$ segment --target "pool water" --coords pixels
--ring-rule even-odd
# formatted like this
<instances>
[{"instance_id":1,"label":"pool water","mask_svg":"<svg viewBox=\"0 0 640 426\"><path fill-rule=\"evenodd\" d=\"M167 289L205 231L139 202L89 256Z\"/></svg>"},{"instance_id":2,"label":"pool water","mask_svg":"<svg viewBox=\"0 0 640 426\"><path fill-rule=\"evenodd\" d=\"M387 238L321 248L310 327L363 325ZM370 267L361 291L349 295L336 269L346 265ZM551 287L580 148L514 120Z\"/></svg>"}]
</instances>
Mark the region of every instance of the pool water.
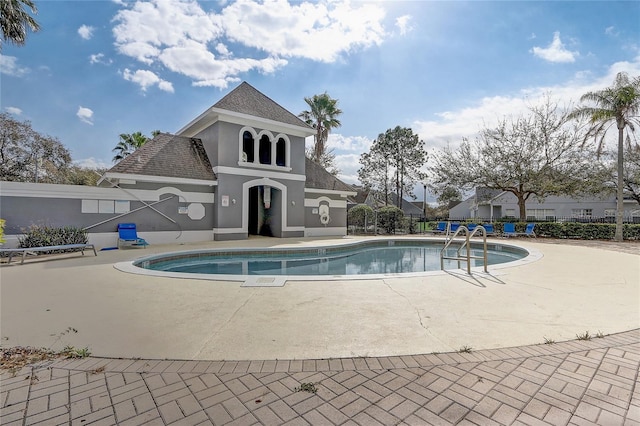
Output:
<instances>
[{"instance_id":1,"label":"pool water","mask_svg":"<svg viewBox=\"0 0 640 426\"><path fill-rule=\"evenodd\" d=\"M375 244L358 244L347 247L316 248L311 250L268 250L261 249L237 251L231 253L223 251L208 251L175 253L143 259L135 262L136 266L157 271L199 274L234 275L294 276L396 274L435 271L441 270L440 255L443 242L417 242L406 243L396 240ZM529 253L524 249L496 244L488 244L488 264L493 265L522 259ZM466 263L453 260L445 260L445 269L465 268ZM471 255L482 257L482 245L472 245ZM472 259L472 267L483 266L483 259ZM451 248L446 251L448 256L454 256L457 249Z\"/></svg>"}]
</instances>

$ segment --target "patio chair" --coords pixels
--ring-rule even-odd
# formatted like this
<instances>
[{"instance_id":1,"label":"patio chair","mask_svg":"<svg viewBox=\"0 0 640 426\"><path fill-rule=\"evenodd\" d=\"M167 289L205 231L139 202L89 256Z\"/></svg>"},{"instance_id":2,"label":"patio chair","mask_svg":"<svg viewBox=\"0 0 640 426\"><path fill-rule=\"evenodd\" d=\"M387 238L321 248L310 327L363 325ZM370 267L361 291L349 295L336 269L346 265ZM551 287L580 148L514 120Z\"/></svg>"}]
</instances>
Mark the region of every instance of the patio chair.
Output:
<instances>
[{"instance_id":1,"label":"patio chair","mask_svg":"<svg viewBox=\"0 0 640 426\"><path fill-rule=\"evenodd\" d=\"M135 223L118 223L118 248L120 248L121 244L124 246L133 246L146 248L148 244L144 239L137 236L137 231Z\"/></svg>"},{"instance_id":2,"label":"patio chair","mask_svg":"<svg viewBox=\"0 0 640 426\"><path fill-rule=\"evenodd\" d=\"M502 235L505 237L516 237L518 234L516 232L514 223L504 223L503 227L503 231Z\"/></svg>"},{"instance_id":3,"label":"patio chair","mask_svg":"<svg viewBox=\"0 0 640 426\"><path fill-rule=\"evenodd\" d=\"M467 228L470 234L478 225L474 223L470 223L466 225Z\"/></svg>"},{"instance_id":4,"label":"patio chair","mask_svg":"<svg viewBox=\"0 0 640 426\"><path fill-rule=\"evenodd\" d=\"M437 225L435 229L431 230L431 232L435 234L446 233L447 223L443 221L441 221L437 223Z\"/></svg>"},{"instance_id":5,"label":"patio chair","mask_svg":"<svg viewBox=\"0 0 640 426\"><path fill-rule=\"evenodd\" d=\"M458 222L452 222L450 226L450 233L453 234L455 233L460 226L460 223Z\"/></svg>"},{"instance_id":6,"label":"patio chair","mask_svg":"<svg viewBox=\"0 0 640 426\"><path fill-rule=\"evenodd\" d=\"M491 236L495 235L495 231L494 226L493 224L483 224L485 225L481 225L485 228L486 234L487 236Z\"/></svg>"},{"instance_id":7,"label":"patio chair","mask_svg":"<svg viewBox=\"0 0 640 426\"><path fill-rule=\"evenodd\" d=\"M535 223L529 223L526 225L525 232L518 235L524 235L524 236L536 238L536 235L534 231Z\"/></svg>"}]
</instances>

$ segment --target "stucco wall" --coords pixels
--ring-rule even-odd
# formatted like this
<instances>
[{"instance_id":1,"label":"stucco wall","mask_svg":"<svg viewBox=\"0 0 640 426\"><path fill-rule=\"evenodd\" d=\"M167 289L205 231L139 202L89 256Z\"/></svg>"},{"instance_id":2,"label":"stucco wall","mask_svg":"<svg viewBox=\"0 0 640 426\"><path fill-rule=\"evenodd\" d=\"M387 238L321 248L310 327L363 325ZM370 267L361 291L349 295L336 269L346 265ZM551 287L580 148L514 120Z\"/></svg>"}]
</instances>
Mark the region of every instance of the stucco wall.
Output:
<instances>
[{"instance_id":1,"label":"stucco wall","mask_svg":"<svg viewBox=\"0 0 640 426\"><path fill-rule=\"evenodd\" d=\"M329 191L323 193L316 190L307 190L305 194L305 236L335 236L346 235L347 211L347 204L346 199L339 194ZM323 213L327 213L327 217L323 220Z\"/></svg>"},{"instance_id":2,"label":"stucco wall","mask_svg":"<svg viewBox=\"0 0 640 426\"><path fill-rule=\"evenodd\" d=\"M5 233L8 237L7 246L15 246L18 235L32 225L43 225L55 227L70 226L86 228L90 235L90 240L99 246L112 245L117 241L117 223L136 222L138 231L151 243L160 243L180 241L204 241L211 240L215 213L213 193L183 191L175 187L165 187L152 190L123 190L115 188L9 182L0 182L0 217L6 220Z\"/></svg>"},{"instance_id":3,"label":"stucco wall","mask_svg":"<svg viewBox=\"0 0 640 426\"><path fill-rule=\"evenodd\" d=\"M270 213L280 218L272 223L274 236L300 236L304 234L305 219L304 170L305 166L304 149L304 138L286 135L289 142L289 167L277 167L272 165L252 164L239 164L240 159L241 135L247 127L239 124L223 122L217 122L196 135L203 143L211 160L218 180L216 189L215 200L217 210L213 224L215 240L246 238L248 234L249 206L250 198L249 188L257 186L269 186L275 189ZM261 132L267 130L274 144L281 133L257 127L250 127L258 138Z\"/></svg>"}]
</instances>

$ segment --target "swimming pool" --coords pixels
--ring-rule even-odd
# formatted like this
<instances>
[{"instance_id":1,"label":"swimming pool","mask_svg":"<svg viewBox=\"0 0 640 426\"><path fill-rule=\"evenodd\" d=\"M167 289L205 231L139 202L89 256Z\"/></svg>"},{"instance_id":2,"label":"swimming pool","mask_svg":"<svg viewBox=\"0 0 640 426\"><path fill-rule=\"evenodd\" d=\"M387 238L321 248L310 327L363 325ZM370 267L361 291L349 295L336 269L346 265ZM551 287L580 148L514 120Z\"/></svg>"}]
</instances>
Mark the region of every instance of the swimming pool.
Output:
<instances>
[{"instance_id":1,"label":"swimming pool","mask_svg":"<svg viewBox=\"0 0 640 426\"><path fill-rule=\"evenodd\" d=\"M280 276L289 279L326 278L371 278L441 271L440 260L440 252L444 244L442 240L424 239L374 239L334 246L303 248L236 249L202 250L167 253L145 257L129 263L130 267L122 266L117 268L128 272L177 277L234 280L243 280L243 277L258 276ZM496 265L519 261L527 257L531 253L520 247L503 244L487 243L488 253L488 265ZM445 269L450 270L465 266L464 261L459 265L457 261L445 259ZM471 242L472 255L482 256L482 242ZM484 265L482 259L472 259L472 267L476 268ZM446 254L453 255L457 249L452 246Z\"/></svg>"}]
</instances>

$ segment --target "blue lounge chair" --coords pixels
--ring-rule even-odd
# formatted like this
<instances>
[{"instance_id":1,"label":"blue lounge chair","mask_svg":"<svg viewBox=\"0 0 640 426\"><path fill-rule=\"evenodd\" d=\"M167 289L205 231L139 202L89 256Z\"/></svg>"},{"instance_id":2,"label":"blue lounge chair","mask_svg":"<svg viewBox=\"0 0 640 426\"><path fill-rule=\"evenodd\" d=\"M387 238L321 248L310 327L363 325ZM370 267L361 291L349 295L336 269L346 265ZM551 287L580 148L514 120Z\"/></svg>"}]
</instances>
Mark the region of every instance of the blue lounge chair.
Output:
<instances>
[{"instance_id":1,"label":"blue lounge chair","mask_svg":"<svg viewBox=\"0 0 640 426\"><path fill-rule=\"evenodd\" d=\"M495 231L494 226L493 224L483 224L485 225L481 225L485 228L486 234L487 236L494 235L495 235Z\"/></svg>"},{"instance_id":2,"label":"blue lounge chair","mask_svg":"<svg viewBox=\"0 0 640 426\"><path fill-rule=\"evenodd\" d=\"M526 226L525 232L523 234L519 234L522 235L535 238L536 236L535 232L534 231L535 223L528 223Z\"/></svg>"},{"instance_id":3,"label":"blue lounge chair","mask_svg":"<svg viewBox=\"0 0 640 426\"><path fill-rule=\"evenodd\" d=\"M452 222L450 226L450 230L451 234L455 233L460 226L460 223L458 222Z\"/></svg>"},{"instance_id":4,"label":"blue lounge chair","mask_svg":"<svg viewBox=\"0 0 640 426\"><path fill-rule=\"evenodd\" d=\"M143 246L145 249L148 244L144 239L138 237L137 234L136 223L119 223L118 226L118 249L121 245L138 246Z\"/></svg>"},{"instance_id":5,"label":"blue lounge chair","mask_svg":"<svg viewBox=\"0 0 640 426\"><path fill-rule=\"evenodd\" d=\"M467 229L468 229L469 233L473 232L473 231L478 225L474 223L470 223L466 225Z\"/></svg>"},{"instance_id":6,"label":"blue lounge chair","mask_svg":"<svg viewBox=\"0 0 640 426\"><path fill-rule=\"evenodd\" d=\"M446 233L447 223L443 221L439 222L438 221L436 228L432 230L430 231L435 234Z\"/></svg>"},{"instance_id":7,"label":"blue lounge chair","mask_svg":"<svg viewBox=\"0 0 640 426\"><path fill-rule=\"evenodd\" d=\"M515 224L513 223L504 223L503 228L503 234L501 234L505 237L515 237L518 235L515 230Z\"/></svg>"}]
</instances>

